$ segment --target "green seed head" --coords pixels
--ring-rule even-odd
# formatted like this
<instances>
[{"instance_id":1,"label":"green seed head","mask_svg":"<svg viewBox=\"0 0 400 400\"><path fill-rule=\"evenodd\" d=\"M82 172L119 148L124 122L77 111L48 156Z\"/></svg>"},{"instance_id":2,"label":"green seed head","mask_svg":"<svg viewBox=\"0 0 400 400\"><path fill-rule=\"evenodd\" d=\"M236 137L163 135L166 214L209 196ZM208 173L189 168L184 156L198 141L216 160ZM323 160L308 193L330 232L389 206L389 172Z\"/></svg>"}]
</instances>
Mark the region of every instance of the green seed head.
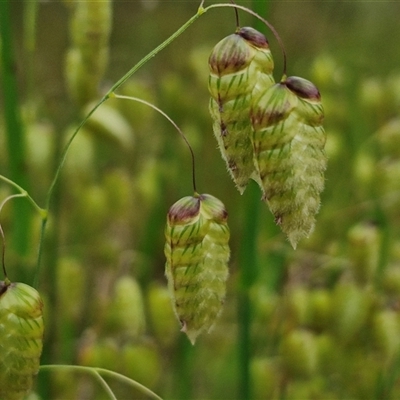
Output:
<instances>
[{"instance_id":1,"label":"green seed head","mask_svg":"<svg viewBox=\"0 0 400 400\"><path fill-rule=\"evenodd\" d=\"M357 281L362 284L366 284L372 280L378 267L380 246L380 232L375 225L366 223L361 223L352 227L348 233L349 247L349 256L353 272Z\"/></svg>"},{"instance_id":2,"label":"green seed head","mask_svg":"<svg viewBox=\"0 0 400 400\"><path fill-rule=\"evenodd\" d=\"M197 337L201 332L210 330L221 311L225 296L228 271L229 249L228 245L229 237L229 229L227 225L227 214L225 208L221 202L211 195L203 194L181 199L171 207L168 213L167 224L165 232L166 238L165 250L166 260L166 274L174 310L182 325L182 331L186 333L193 345Z\"/></svg>"},{"instance_id":3,"label":"green seed head","mask_svg":"<svg viewBox=\"0 0 400 400\"><path fill-rule=\"evenodd\" d=\"M272 71L273 67L273 61L266 37L252 28L245 27L240 29L234 34L229 36L218 43L214 48L209 59L210 74L209 79L209 90L211 95L210 110L213 121L213 128L222 156L233 179L239 191L243 193L250 177L257 180L258 174L255 167L252 140L252 127L250 121L250 107L253 95L263 88L265 89L273 83Z\"/></svg>"},{"instance_id":4,"label":"green seed head","mask_svg":"<svg viewBox=\"0 0 400 400\"><path fill-rule=\"evenodd\" d=\"M113 296L107 314L107 326L111 332L117 332L127 337L135 339L139 338L144 334L146 326L145 321L145 314L143 297L141 289L138 282L132 277L127 275L119 278L115 284Z\"/></svg>"},{"instance_id":5,"label":"green seed head","mask_svg":"<svg viewBox=\"0 0 400 400\"><path fill-rule=\"evenodd\" d=\"M373 331L375 342L378 348L383 354L386 360L390 362L398 354L400 347L400 323L397 312L393 310L384 310L377 312L373 319Z\"/></svg>"},{"instance_id":6,"label":"green seed head","mask_svg":"<svg viewBox=\"0 0 400 400\"><path fill-rule=\"evenodd\" d=\"M318 90L312 83L304 79L290 76L287 80L272 86L264 92L260 92L253 100L251 111L251 119L254 132L253 141L257 168L259 172L259 183L263 192L263 196L275 218L276 222L287 236L294 248L302 237L308 236L313 230L315 222L315 215L318 211L320 202L319 197L324 185L324 178L323 174L326 167L326 159L324 148L326 137L322 124L323 118L323 111Z\"/></svg>"},{"instance_id":7,"label":"green seed head","mask_svg":"<svg viewBox=\"0 0 400 400\"><path fill-rule=\"evenodd\" d=\"M280 353L285 370L294 378L311 378L315 373L318 366L318 349L316 339L313 333L309 331L300 329L296 329L288 333L282 340L280 347Z\"/></svg>"},{"instance_id":8,"label":"green seed head","mask_svg":"<svg viewBox=\"0 0 400 400\"><path fill-rule=\"evenodd\" d=\"M33 380L39 369L39 361L42 350L44 329L42 311L43 304L39 294L35 289L22 283L10 283L0 282L0 399L5 400L20 400L29 392L33 384Z\"/></svg>"}]
</instances>

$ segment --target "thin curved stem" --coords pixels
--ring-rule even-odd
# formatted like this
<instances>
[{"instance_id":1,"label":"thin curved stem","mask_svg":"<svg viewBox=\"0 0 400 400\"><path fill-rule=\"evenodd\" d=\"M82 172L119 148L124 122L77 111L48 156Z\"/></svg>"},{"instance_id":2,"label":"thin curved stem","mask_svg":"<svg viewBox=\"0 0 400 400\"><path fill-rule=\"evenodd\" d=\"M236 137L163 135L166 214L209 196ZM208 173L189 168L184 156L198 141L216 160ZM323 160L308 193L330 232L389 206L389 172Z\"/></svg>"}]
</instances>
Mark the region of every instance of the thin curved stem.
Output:
<instances>
[{"instance_id":1,"label":"thin curved stem","mask_svg":"<svg viewBox=\"0 0 400 400\"><path fill-rule=\"evenodd\" d=\"M0 180L2 180L15 188L23 195L18 197L26 197L32 205L38 212L40 215L42 219L47 218L47 210L43 209L40 207L38 205L28 193L28 192L19 185L10 179L9 179L2 175L0 175Z\"/></svg>"},{"instance_id":2,"label":"thin curved stem","mask_svg":"<svg viewBox=\"0 0 400 400\"><path fill-rule=\"evenodd\" d=\"M2 240L2 259L1 257L3 273L6 280L8 277L5 264L5 254L6 244L4 232L1 223L0 224L0 233ZM14 198L21 197L26 197L26 195L24 194L16 194L8 196L6 199L4 199L0 205L0 215L2 210L5 203Z\"/></svg>"},{"instance_id":3,"label":"thin curved stem","mask_svg":"<svg viewBox=\"0 0 400 400\"><path fill-rule=\"evenodd\" d=\"M188 140L182 131L176 123L163 111L156 106L142 99L130 96L120 95L114 94L109 96L121 99L125 99L135 101L146 105L152 108L158 112L162 115L173 125L180 135L185 142L189 150L191 155L192 167L192 181L194 192L197 192L196 186L195 171L195 156L192 148Z\"/></svg>"},{"instance_id":4,"label":"thin curved stem","mask_svg":"<svg viewBox=\"0 0 400 400\"><path fill-rule=\"evenodd\" d=\"M265 19L250 9L246 8L246 7L235 4L231 4L227 3L228 4L214 4L204 8L204 12L214 8L231 7L242 10L252 15L263 22L271 31L275 37L281 49L283 57L283 76L282 80L286 78L287 68L287 59L286 52L284 47L283 42L275 28Z\"/></svg>"},{"instance_id":5,"label":"thin curved stem","mask_svg":"<svg viewBox=\"0 0 400 400\"><path fill-rule=\"evenodd\" d=\"M236 26L238 30L240 27L240 21L239 17L238 10L237 8L234 8L236 21ZM235 0L230 0L231 2L231 4L237 4L233 1Z\"/></svg>"},{"instance_id":6,"label":"thin curved stem","mask_svg":"<svg viewBox=\"0 0 400 400\"><path fill-rule=\"evenodd\" d=\"M38 254L36 267L36 271L33 284L33 287L37 288L38 284L38 277L40 269L40 265L42 254L42 246L44 239L44 233L47 222L48 216L48 209L43 209L40 207L38 205L28 193L27 191L13 181L1 175L0 174L0 179L17 189L20 193L7 198L0 207L0 211L5 202L12 197L26 197L28 200L39 213L42 221L40 235L40 239L38 249ZM3 269L5 273L5 276L7 276L4 264L4 246L3 249ZM4 242L4 234L3 236L3 244Z\"/></svg>"},{"instance_id":7,"label":"thin curved stem","mask_svg":"<svg viewBox=\"0 0 400 400\"><path fill-rule=\"evenodd\" d=\"M163 400L162 398L152 391L143 385L134 380L116 372L102 368L91 367L75 365L60 365L55 364L51 365L41 365L40 368L41 371L46 370L59 370L61 369L87 373L97 377L97 375L107 376L130 386L153 399L158 400ZM102 378L102 382L108 387L107 383Z\"/></svg>"},{"instance_id":8,"label":"thin curved stem","mask_svg":"<svg viewBox=\"0 0 400 400\"><path fill-rule=\"evenodd\" d=\"M112 390L109 386L105 380L100 374L98 371L97 372L96 370L94 375L98 380L100 384L108 395L109 395L112 400L117 400L117 398L114 394Z\"/></svg>"},{"instance_id":9,"label":"thin curved stem","mask_svg":"<svg viewBox=\"0 0 400 400\"><path fill-rule=\"evenodd\" d=\"M168 38L143 58L134 66L121 78L115 83L103 97L93 108L73 133L66 145L62 154L60 163L58 167L55 175L47 195L46 205L48 210L50 204L52 195L57 182L62 168L65 162L68 151L76 135L90 117L110 96L114 92L123 84L138 70L152 58L167 46L180 35L204 13L204 9L200 5L198 12Z\"/></svg>"}]
</instances>

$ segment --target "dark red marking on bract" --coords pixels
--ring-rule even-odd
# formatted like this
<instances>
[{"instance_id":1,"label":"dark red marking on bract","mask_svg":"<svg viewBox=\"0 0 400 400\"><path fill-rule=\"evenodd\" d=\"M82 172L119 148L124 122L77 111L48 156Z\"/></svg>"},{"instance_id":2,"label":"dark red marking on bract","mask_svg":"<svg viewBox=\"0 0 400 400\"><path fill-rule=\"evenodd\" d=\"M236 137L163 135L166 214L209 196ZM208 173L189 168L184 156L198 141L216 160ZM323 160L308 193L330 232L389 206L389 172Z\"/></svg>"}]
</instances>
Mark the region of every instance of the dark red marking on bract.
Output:
<instances>
[{"instance_id":1,"label":"dark red marking on bract","mask_svg":"<svg viewBox=\"0 0 400 400\"><path fill-rule=\"evenodd\" d=\"M320 93L315 85L311 82L305 79L299 77L293 76L294 77L289 77L283 82L287 87L290 90L300 97L311 100L315 100L319 101L321 98Z\"/></svg>"},{"instance_id":2,"label":"dark red marking on bract","mask_svg":"<svg viewBox=\"0 0 400 400\"><path fill-rule=\"evenodd\" d=\"M199 214L200 208L200 198L196 197L191 197L192 202L184 203L180 201L174 204L170 209L168 213L168 220L172 223L183 223L186 221L191 219Z\"/></svg>"},{"instance_id":3,"label":"dark red marking on bract","mask_svg":"<svg viewBox=\"0 0 400 400\"><path fill-rule=\"evenodd\" d=\"M268 49L269 45L268 41L264 35L258 31L251 27L241 27L237 33L239 35L248 42L255 47L258 48Z\"/></svg>"}]
</instances>

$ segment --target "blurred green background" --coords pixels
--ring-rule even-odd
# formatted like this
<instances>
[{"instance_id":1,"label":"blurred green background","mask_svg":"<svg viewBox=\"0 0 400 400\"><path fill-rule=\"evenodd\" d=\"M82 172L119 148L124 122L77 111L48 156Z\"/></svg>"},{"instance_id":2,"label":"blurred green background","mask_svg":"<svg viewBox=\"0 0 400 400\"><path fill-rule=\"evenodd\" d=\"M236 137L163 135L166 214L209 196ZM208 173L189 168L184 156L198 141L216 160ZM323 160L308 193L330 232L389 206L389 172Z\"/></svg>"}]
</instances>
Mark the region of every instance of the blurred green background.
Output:
<instances>
[{"instance_id":1,"label":"blurred green background","mask_svg":"<svg viewBox=\"0 0 400 400\"><path fill-rule=\"evenodd\" d=\"M190 154L176 131L163 117L144 105L112 98L100 107L80 132L72 145L52 199L38 287L45 300L46 334L42 363L82 364L115 370L141 382L166 399L400 399L400 97L399 2L317 1L276 2L237 1L267 17L280 34L288 56L288 74L312 80L321 91L326 117L328 166L325 189L315 231L293 250L275 224L254 183L240 196L227 173L214 138L208 108L208 56L217 42L236 29L233 9L214 9L199 18L187 31L142 68L117 93L144 98L164 110L186 134L195 152L198 192L209 193L223 201L229 213L231 257L228 290L224 311L212 332L201 336L193 348L180 329L171 309L164 274L164 227L168 208L181 197L192 194ZM148 1L112 2L112 29L98 61L107 67L79 83L85 88L93 79L95 86L82 97L74 91L71 77L78 69L65 63L67 55L86 28L85 21L72 24L77 2L9 2L10 38L0 44L14 55L12 74L18 86L9 92L10 86L2 81L0 101L0 174L18 181L43 208L65 143L95 102L128 70L196 13L199 1ZM7 263L10 280L33 284L41 221L31 208L19 205L25 201L18 199L4 207L0 217L7 241ZM41 371L35 391L41 399L102 399L108 398L88 376ZM281 79L282 56L274 36L250 15L240 11L241 26L252 25L267 35L275 60L275 80ZM21 137L16 151L8 144L17 136L7 128L9 93L15 95ZM119 399L146 398L119 383L111 382ZM9 186L0 184L0 201L13 192Z\"/></svg>"}]
</instances>

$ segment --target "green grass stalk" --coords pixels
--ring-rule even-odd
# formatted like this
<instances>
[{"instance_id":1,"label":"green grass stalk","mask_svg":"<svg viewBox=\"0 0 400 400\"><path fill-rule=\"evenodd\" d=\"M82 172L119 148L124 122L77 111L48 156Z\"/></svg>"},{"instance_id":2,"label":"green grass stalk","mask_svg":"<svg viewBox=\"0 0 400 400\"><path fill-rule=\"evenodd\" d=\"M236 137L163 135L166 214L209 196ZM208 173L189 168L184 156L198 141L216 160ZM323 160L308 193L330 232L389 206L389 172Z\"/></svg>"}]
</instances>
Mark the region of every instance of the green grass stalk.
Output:
<instances>
[{"instance_id":1,"label":"green grass stalk","mask_svg":"<svg viewBox=\"0 0 400 400\"><path fill-rule=\"evenodd\" d=\"M257 279L258 271L257 240L259 225L260 197L260 193L256 185L250 184L247 188L246 192L243 221L242 238L240 238L240 245L238 258L240 268L239 275L238 302L238 337L239 379L239 399L244 400L248 400L252 399L252 392L250 376L251 344L251 338L250 334L251 330L252 314L251 304L249 294L250 289Z\"/></svg>"},{"instance_id":2,"label":"green grass stalk","mask_svg":"<svg viewBox=\"0 0 400 400\"><path fill-rule=\"evenodd\" d=\"M11 21L10 4L8 0L0 1L0 30L2 74L1 74L4 102L4 108L6 141L8 156L9 177L15 182L28 190L29 184L26 168L26 156L23 126L20 113L16 74L16 61L13 52L13 37L11 29ZM13 209L13 234L11 240L12 248L22 257L26 256L29 249L29 237L32 218L29 208L29 205L25 202L15 202Z\"/></svg>"},{"instance_id":3,"label":"green grass stalk","mask_svg":"<svg viewBox=\"0 0 400 400\"><path fill-rule=\"evenodd\" d=\"M30 103L34 101L35 90L34 89L34 67L35 63L33 61L35 57L36 43L36 28L37 24L38 4L38 0L31 0L26 2L24 6L24 38L23 36L24 44L25 56L27 61L30 61L25 64L27 69L26 72L26 96L29 102Z\"/></svg>"}]
</instances>

